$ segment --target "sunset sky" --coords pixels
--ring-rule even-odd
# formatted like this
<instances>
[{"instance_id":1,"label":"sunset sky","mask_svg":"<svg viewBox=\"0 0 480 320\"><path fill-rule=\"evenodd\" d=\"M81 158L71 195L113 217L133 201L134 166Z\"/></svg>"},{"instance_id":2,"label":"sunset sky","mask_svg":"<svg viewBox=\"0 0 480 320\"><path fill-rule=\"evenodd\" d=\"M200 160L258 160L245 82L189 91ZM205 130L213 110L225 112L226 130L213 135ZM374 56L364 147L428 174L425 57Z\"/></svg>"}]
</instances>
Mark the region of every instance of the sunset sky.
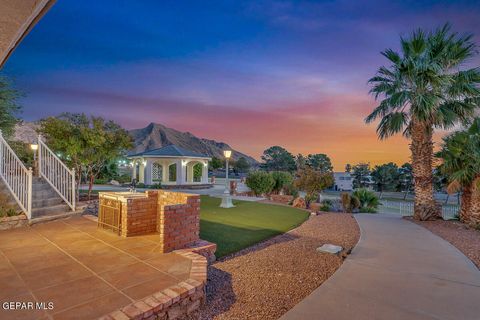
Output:
<instances>
[{"instance_id":1,"label":"sunset sky","mask_svg":"<svg viewBox=\"0 0 480 320\"><path fill-rule=\"evenodd\" d=\"M234 148L259 159L263 150L272 145L281 145L294 154L325 153L330 156L337 170L342 170L346 164L369 160L372 164L391 161L401 164L409 159L408 142L400 137L378 142L374 125L365 126L363 119L376 104L369 94L367 81L385 61L379 53L386 48L398 48L399 37L418 27L433 28L449 21L457 31L474 33L480 42L480 2L474 1L254 1L93 1L59 0L24 40L5 65L3 73L13 78L17 88L24 92L22 119L33 120L67 111L99 115L115 120L129 129L142 127L155 122L202 137L227 142Z\"/></svg>"}]
</instances>

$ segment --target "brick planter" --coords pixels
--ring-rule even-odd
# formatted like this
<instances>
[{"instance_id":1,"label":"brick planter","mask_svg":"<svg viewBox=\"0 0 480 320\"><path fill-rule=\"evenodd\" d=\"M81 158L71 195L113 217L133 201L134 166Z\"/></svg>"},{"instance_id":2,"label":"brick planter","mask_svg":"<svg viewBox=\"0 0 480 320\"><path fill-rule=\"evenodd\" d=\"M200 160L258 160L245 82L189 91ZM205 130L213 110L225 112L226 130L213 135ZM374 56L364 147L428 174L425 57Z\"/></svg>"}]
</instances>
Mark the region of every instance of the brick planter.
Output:
<instances>
[{"instance_id":1,"label":"brick planter","mask_svg":"<svg viewBox=\"0 0 480 320\"><path fill-rule=\"evenodd\" d=\"M270 200L274 202L282 203L283 204L287 204L291 203L294 199L294 197L290 195L285 195L274 194L270 195Z\"/></svg>"},{"instance_id":2,"label":"brick planter","mask_svg":"<svg viewBox=\"0 0 480 320\"><path fill-rule=\"evenodd\" d=\"M25 214L20 214L20 215L8 217L4 217L0 218L0 230L7 230L16 228L28 225L28 220Z\"/></svg>"}]
</instances>

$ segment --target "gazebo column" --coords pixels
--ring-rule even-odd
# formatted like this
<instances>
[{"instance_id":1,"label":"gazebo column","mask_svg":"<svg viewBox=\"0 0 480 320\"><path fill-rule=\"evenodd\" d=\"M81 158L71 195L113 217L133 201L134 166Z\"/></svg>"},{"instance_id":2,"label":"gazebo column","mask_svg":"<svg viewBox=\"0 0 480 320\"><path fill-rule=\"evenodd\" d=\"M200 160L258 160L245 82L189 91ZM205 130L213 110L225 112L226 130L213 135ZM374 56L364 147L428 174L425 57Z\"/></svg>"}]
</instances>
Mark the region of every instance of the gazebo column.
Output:
<instances>
[{"instance_id":1,"label":"gazebo column","mask_svg":"<svg viewBox=\"0 0 480 320\"><path fill-rule=\"evenodd\" d=\"M169 163L165 162L162 162L162 183L170 182L169 181Z\"/></svg>"},{"instance_id":2,"label":"gazebo column","mask_svg":"<svg viewBox=\"0 0 480 320\"><path fill-rule=\"evenodd\" d=\"M138 182L141 183L145 183L145 166L144 161L141 161L139 165L139 177Z\"/></svg>"},{"instance_id":3,"label":"gazebo column","mask_svg":"<svg viewBox=\"0 0 480 320\"><path fill-rule=\"evenodd\" d=\"M186 169L184 161L181 159L180 159L176 161L176 184L178 185L185 184L186 180L185 176L186 172Z\"/></svg>"},{"instance_id":4,"label":"gazebo column","mask_svg":"<svg viewBox=\"0 0 480 320\"><path fill-rule=\"evenodd\" d=\"M202 165L202 172L201 183L204 184L208 184L208 161L205 161Z\"/></svg>"},{"instance_id":5,"label":"gazebo column","mask_svg":"<svg viewBox=\"0 0 480 320\"><path fill-rule=\"evenodd\" d=\"M195 163L188 163L187 166L187 182L189 183L193 183L194 179L193 178L194 172L193 168L194 168Z\"/></svg>"},{"instance_id":6,"label":"gazebo column","mask_svg":"<svg viewBox=\"0 0 480 320\"><path fill-rule=\"evenodd\" d=\"M152 185L153 183L152 171L153 169L153 161L148 159L147 158L144 172L144 183L147 185Z\"/></svg>"},{"instance_id":7,"label":"gazebo column","mask_svg":"<svg viewBox=\"0 0 480 320\"><path fill-rule=\"evenodd\" d=\"M136 162L134 161L132 163L132 167L131 180L133 183L133 180L136 180Z\"/></svg>"}]
</instances>

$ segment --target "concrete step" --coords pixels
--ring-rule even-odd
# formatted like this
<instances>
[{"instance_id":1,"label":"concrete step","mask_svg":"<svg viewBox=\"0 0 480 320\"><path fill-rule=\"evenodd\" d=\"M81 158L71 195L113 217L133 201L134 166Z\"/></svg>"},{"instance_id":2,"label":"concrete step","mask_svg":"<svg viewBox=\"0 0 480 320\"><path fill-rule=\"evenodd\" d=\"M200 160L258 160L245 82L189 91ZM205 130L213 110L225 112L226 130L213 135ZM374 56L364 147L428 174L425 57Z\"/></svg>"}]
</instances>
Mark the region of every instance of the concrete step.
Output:
<instances>
[{"instance_id":1,"label":"concrete step","mask_svg":"<svg viewBox=\"0 0 480 320\"><path fill-rule=\"evenodd\" d=\"M49 198L59 197L57 193L52 189L49 189L47 190L33 191L32 198L34 200L39 200Z\"/></svg>"},{"instance_id":2,"label":"concrete step","mask_svg":"<svg viewBox=\"0 0 480 320\"><path fill-rule=\"evenodd\" d=\"M78 215L82 215L82 211L78 210L76 211L72 211L66 212L59 214L50 215L37 217L32 218L29 222L30 225L34 225L34 224L52 221L60 219L63 219Z\"/></svg>"},{"instance_id":3,"label":"concrete step","mask_svg":"<svg viewBox=\"0 0 480 320\"><path fill-rule=\"evenodd\" d=\"M46 216L50 216L62 214L66 213L71 211L69 206L64 204L59 204L61 205L58 205L46 207L32 209L32 218L36 218Z\"/></svg>"},{"instance_id":4,"label":"concrete step","mask_svg":"<svg viewBox=\"0 0 480 320\"><path fill-rule=\"evenodd\" d=\"M33 199L32 204L32 208L37 208L54 206L56 205L63 204L64 202L62 198L57 195L54 197L38 199Z\"/></svg>"}]
</instances>

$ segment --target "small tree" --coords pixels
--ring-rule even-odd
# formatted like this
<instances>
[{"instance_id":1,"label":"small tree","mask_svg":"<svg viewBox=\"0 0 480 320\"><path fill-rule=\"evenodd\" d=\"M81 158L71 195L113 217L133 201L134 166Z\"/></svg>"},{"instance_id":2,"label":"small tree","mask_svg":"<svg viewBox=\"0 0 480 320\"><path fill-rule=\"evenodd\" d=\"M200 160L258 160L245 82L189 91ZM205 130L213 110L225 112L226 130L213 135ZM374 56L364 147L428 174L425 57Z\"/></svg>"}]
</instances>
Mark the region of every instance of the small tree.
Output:
<instances>
[{"instance_id":1,"label":"small tree","mask_svg":"<svg viewBox=\"0 0 480 320\"><path fill-rule=\"evenodd\" d=\"M320 192L334 184L334 178L332 173L323 173L312 169L308 167L297 173L297 177L295 181L295 186L300 190L304 190L307 194L306 199L318 199Z\"/></svg>"},{"instance_id":2,"label":"small tree","mask_svg":"<svg viewBox=\"0 0 480 320\"><path fill-rule=\"evenodd\" d=\"M80 183L82 172L86 175L89 185L88 196L90 197L94 180L107 164L121 156L124 151L132 147L132 140L127 131L122 128L113 121L108 121L100 117L89 117L84 114L77 114L65 113L57 117L51 117L41 120L39 131L43 134L51 148L61 155L62 160L70 166L75 168L77 173L77 182Z\"/></svg>"},{"instance_id":3,"label":"small tree","mask_svg":"<svg viewBox=\"0 0 480 320\"><path fill-rule=\"evenodd\" d=\"M275 183L272 189L272 191L279 193L288 185L292 183L293 179L292 175L289 172L275 171L271 173L272 178L274 179Z\"/></svg>"},{"instance_id":4,"label":"small tree","mask_svg":"<svg viewBox=\"0 0 480 320\"><path fill-rule=\"evenodd\" d=\"M348 162L345 166L345 172L346 172L350 173L352 169L352 168L351 164L348 164Z\"/></svg>"},{"instance_id":5,"label":"small tree","mask_svg":"<svg viewBox=\"0 0 480 320\"><path fill-rule=\"evenodd\" d=\"M246 184L254 193L257 196L271 192L275 184L275 180L273 178L269 173L261 171L253 171L255 172L250 172L246 179Z\"/></svg>"},{"instance_id":6,"label":"small tree","mask_svg":"<svg viewBox=\"0 0 480 320\"><path fill-rule=\"evenodd\" d=\"M5 137L10 137L14 132L14 128L18 121L16 116L21 109L17 102L20 95L16 89L12 88L10 81L5 77L0 77L0 129Z\"/></svg>"}]
</instances>

